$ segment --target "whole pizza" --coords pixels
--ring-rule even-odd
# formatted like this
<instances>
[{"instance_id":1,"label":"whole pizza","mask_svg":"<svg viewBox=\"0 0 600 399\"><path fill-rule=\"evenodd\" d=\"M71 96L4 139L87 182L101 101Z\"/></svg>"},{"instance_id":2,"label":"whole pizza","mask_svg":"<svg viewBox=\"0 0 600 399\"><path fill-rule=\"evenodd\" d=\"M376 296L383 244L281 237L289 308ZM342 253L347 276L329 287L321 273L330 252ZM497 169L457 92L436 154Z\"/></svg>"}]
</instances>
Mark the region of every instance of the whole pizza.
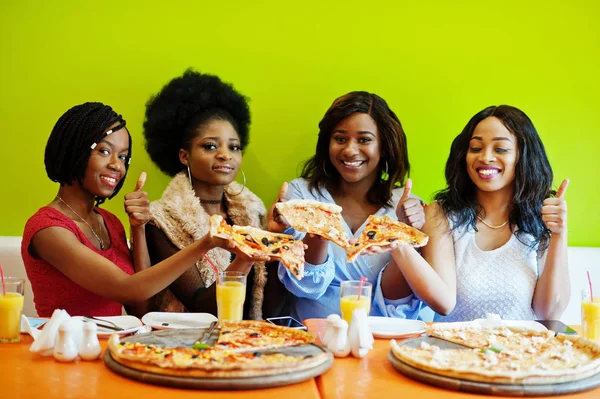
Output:
<instances>
[{"instance_id":1,"label":"whole pizza","mask_svg":"<svg viewBox=\"0 0 600 399\"><path fill-rule=\"evenodd\" d=\"M329 353L323 352L316 355L306 356L286 354L281 348L307 344L314 342L314 336L307 332L260 321L224 321L219 324L220 331L216 344L200 349L189 347L164 347L136 342L122 342L117 334L112 334L108 341L108 349L114 361L135 370L164 375L199 378L234 378L264 376L304 370L321 364L331 357Z\"/></svg>"},{"instance_id":2,"label":"whole pizza","mask_svg":"<svg viewBox=\"0 0 600 399\"><path fill-rule=\"evenodd\" d=\"M536 331L506 327L487 328L474 326L470 327L444 328L443 324L433 324L428 329L428 335L464 345L465 349L444 349L423 341L418 348L391 340L391 349L395 357L405 363L418 369L442 376L471 381L501 384L547 384L568 382L583 379L600 372L600 345L583 337L560 334L556 335L553 331Z\"/></svg>"}]
</instances>

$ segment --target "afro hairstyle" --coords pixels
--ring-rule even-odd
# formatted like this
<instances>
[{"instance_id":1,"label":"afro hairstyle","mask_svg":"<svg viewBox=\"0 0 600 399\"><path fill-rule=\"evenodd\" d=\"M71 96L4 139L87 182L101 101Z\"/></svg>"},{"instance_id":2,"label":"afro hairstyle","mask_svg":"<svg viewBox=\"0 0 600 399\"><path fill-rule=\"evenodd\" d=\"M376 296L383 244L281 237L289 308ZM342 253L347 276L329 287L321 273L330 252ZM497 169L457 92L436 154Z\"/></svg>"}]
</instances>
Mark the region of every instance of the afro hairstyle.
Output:
<instances>
[{"instance_id":1,"label":"afro hairstyle","mask_svg":"<svg viewBox=\"0 0 600 399\"><path fill-rule=\"evenodd\" d=\"M152 161L165 173L170 176L174 176L184 168L179 159L179 150L183 148L188 150L191 143L198 133L197 127L214 120L225 120L230 122L239 135L242 151L246 148L249 141L250 112L247 98L235 90L231 84L224 82L217 76L208 74L203 74L188 68L182 76L174 78L162 88L160 92L149 99L146 105L146 111L144 125L144 136L146 140L146 149Z\"/></svg>"}]
</instances>

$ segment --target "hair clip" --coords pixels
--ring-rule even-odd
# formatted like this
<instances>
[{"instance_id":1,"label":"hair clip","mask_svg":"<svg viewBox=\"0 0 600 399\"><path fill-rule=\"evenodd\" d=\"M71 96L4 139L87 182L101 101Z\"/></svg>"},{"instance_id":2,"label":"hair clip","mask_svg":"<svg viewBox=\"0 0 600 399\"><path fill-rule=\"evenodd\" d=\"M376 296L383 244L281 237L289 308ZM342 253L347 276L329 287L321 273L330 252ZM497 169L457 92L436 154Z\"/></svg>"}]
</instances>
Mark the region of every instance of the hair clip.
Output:
<instances>
[{"instance_id":1,"label":"hair clip","mask_svg":"<svg viewBox=\"0 0 600 399\"><path fill-rule=\"evenodd\" d=\"M126 122L123 120L122 120L119 125L114 128L109 130L102 135L101 138L101 139L108 136L116 131L117 131L125 127L126 126ZM98 143L96 142L92 144L90 148L93 150L97 145Z\"/></svg>"}]
</instances>

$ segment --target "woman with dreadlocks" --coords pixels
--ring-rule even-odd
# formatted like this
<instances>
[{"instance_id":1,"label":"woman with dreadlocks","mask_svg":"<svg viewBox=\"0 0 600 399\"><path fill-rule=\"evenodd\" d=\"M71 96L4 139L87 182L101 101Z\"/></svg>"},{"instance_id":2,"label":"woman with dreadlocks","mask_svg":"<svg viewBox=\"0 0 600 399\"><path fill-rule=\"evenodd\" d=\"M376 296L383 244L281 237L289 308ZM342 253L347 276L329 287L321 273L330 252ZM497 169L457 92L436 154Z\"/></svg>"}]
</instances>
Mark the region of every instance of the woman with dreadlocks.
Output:
<instances>
[{"instance_id":1,"label":"woman with dreadlocks","mask_svg":"<svg viewBox=\"0 0 600 399\"><path fill-rule=\"evenodd\" d=\"M210 215L220 215L231 224L266 228L266 211L263 202L245 186L233 180L241 169L242 153L249 141L250 112L246 98L231 85L222 81L219 77L187 70L184 74L171 80L147 102L144 129L147 151L155 164L166 174L173 177L160 199L150 205L150 222L146 230L152 263L161 261L201 238L208 231ZM184 311L216 313L215 274L206 259L187 263L188 270L167 289L155 298L156 310L178 312ZM273 315L281 311L273 309L276 302L282 302L280 297L273 301L264 300L265 288L269 280L268 289L270 293L281 287L285 296L285 291L276 277L276 265L272 265L274 279L267 279L267 269L264 262L257 262L238 256L232 260L230 253L217 248L207 255L220 270L240 271L247 274L247 287L244 305L244 318L263 319L263 305L265 314Z\"/></svg>"},{"instance_id":2,"label":"woman with dreadlocks","mask_svg":"<svg viewBox=\"0 0 600 399\"><path fill-rule=\"evenodd\" d=\"M113 198L123 186L131 157L131 137L125 126L125 120L110 107L100 103L86 103L70 108L56 123L49 138L45 153L45 164L48 178L60 184L57 195L48 205L41 208L25 224L21 251L28 277L31 282L37 311L40 316L49 317L56 308L64 309L72 315L108 316L121 314L122 304L132 304L132 313L140 315L147 311L146 300L166 287L187 269L188 264L200 258L202 254L217 246L235 251L233 243L206 235L185 249L151 268L145 237L145 226L149 218L147 193L141 191L145 180L145 172L138 181L135 190L125 196L125 207L131 226L132 251L128 248L124 228L116 216L99 207L106 199Z\"/></svg>"}]
</instances>

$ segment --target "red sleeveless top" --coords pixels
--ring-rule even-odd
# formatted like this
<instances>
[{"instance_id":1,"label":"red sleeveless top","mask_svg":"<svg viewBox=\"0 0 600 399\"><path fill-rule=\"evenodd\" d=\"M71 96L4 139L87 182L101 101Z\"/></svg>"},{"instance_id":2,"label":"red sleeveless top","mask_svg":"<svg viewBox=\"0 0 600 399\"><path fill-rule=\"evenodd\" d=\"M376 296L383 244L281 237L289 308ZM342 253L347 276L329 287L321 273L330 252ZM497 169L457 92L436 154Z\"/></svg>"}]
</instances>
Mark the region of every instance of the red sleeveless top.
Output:
<instances>
[{"instance_id":1,"label":"red sleeveless top","mask_svg":"<svg viewBox=\"0 0 600 399\"><path fill-rule=\"evenodd\" d=\"M122 315L121 304L93 293L76 284L56 268L44 260L31 255L28 250L32 238L39 231L49 227L62 227L72 232L82 244L111 261L118 267L130 275L134 274L134 269L123 226L117 217L111 213L100 208L94 208L103 218L111 239L111 247L104 250L97 249L74 222L61 212L51 207L46 206L38 210L26 223L22 240L21 253L27 274L32 286L36 310L40 317L50 317L55 309L64 309L71 315L109 316ZM81 268L90 267L81 263Z\"/></svg>"}]
</instances>

